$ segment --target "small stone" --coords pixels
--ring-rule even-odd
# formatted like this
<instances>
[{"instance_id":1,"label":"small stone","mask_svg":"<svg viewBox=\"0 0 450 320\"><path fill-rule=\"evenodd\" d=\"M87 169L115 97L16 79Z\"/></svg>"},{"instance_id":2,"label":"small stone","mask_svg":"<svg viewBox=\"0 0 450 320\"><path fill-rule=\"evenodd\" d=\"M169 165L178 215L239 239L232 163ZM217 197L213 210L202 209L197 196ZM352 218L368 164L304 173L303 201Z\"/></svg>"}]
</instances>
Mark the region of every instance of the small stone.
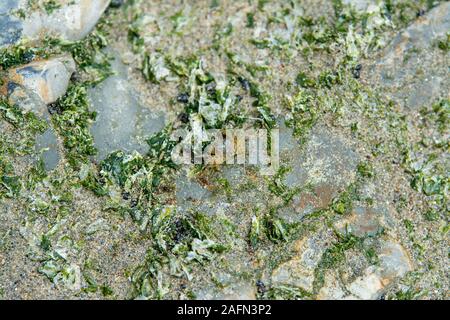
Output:
<instances>
[{"instance_id":1,"label":"small stone","mask_svg":"<svg viewBox=\"0 0 450 320\"><path fill-rule=\"evenodd\" d=\"M186 93L181 93L181 94L177 96L177 101L181 103L184 103L185 104L189 102L189 95Z\"/></svg>"},{"instance_id":2,"label":"small stone","mask_svg":"<svg viewBox=\"0 0 450 320\"><path fill-rule=\"evenodd\" d=\"M114 8L118 8L122 6L123 5L125 1L123 0L111 0L110 7Z\"/></svg>"},{"instance_id":3,"label":"small stone","mask_svg":"<svg viewBox=\"0 0 450 320\"><path fill-rule=\"evenodd\" d=\"M65 55L45 60L41 60L32 62L26 65L21 66L9 70L3 85L0 89L0 93L8 97L12 104L17 104L27 111L34 111L41 115L45 114L48 111L46 105L53 103L66 93L72 73L75 71L75 63L70 55Z\"/></svg>"}]
</instances>

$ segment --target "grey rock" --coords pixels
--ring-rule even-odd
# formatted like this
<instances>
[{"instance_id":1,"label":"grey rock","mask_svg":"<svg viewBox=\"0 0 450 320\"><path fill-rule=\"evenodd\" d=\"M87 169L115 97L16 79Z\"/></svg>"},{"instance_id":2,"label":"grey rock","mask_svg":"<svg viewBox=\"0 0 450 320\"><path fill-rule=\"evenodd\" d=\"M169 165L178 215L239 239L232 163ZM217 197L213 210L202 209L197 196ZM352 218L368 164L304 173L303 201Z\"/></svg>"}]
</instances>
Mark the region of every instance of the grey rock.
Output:
<instances>
[{"instance_id":1,"label":"grey rock","mask_svg":"<svg viewBox=\"0 0 450 320\"><path fill-rule=\"evenodd\" d=\"M204 200L212 197L211 192L204 188L197 182L188 178L184 174L177 179L176 184L176 197L178 205L187 204L187 202L192 202Z\"/></svg>"},{"instance_id":2,"label":"grey rock","mask_svg":"<svg viewBox=\"0 0 450 320\"><path fill-rule=\"evenodd\" d=\"M412 270L412 264L408 255L400 244L390 241L384 241L382 244L381 251L379 254L380 262L380 266L376 267L369 267L366 271L364 276L357 279L348 286L349 291L357 298L364 299L378 299L382 292L395 280L405 275L407 272Z\"/></svg>"},{"instance_id":3,"label":"grey rock","mask_svg":"<svg viewBox=\"0 0 450 320\"><path fill-rule=\"evenodd\" d=\"M376 266L370 266L364 270L363 275L346 285L346 291L338 286L335 278L331 276L326 277L325 285L320 291L317 297L319 299L360 299L371 300L378 299L382 294L393 282L402 277L408 272L414 269L408 254L402 246L396 242L389 240L385 240L381 242L379 253L380 264Z\"/></svg>"},{"instance_id":4,"label":"grey rock","mask_svg":"<svg viewBox=\"0 0 450 320\"><path fill-rule=\"evenodd\" d=\"M0 93L8 97L9 102L18 106L27 112L33 112L38 116L46 119L49 124L49 128L44 133L37 136L35 148L43 161L45 170L49 171L55 169L60 160L59 146L57 137L50 123L47 105L54 102L65 94L67 90L71 76L75 70L75 63L71 56L67 55L63 55L46 60L35 61L26 65L21 66L9 70L4 80L4 84L0 89Z\"/></svg>"},{"instance_id":5,"label":"grey rock","mask_svg":"<svg viewBox=\"0 0 450 320\"><path fill-rule=\"evenodd\" d=\"M19 106L28 111L33 111L42 116L46 113L46 105L54 102L65 94L67 90L71 76L75 70L75 63L70 55L65 55L45 60L41 60L32 62L26 65L21 66L9 70L3 85L0 89L0 93L8 97L10 102Z\"/></svg>"},{"instance_id":6,"label":"grey rock","mask_svg":"<svg viewBox=\"0 0 450 320\"><path fill-rule=\"evenodd\" d=\"M286 139L281 138L281 143L280 150L282 158L281 162L287 165L291 170L286 175L284 181L285 185L291 188L304 188L309 185L314 190L302 192L294 197L292 205L286 208L280 209L281 216L291 222L297 221L305 215L310 213L318 209L327 207L331 202L334 197L354 180L355 176L356 167L359 161L359 156L338 137L335 136L325 128L316 127L311 134L309 140L304 148L302 148L290 138ZM290 129L286 129L280 128L280 136L292 134Z\"/></svg>"},{"instance_id":7,"label":"grey rock","mask_svg":"<svg viewBox=\"0 0 450 320\"><path fill-rule=\"evenodd\" d=\"M273 271L271 279L274 286L285 286L285 285L298 287L310 292L313 290L313 286L315 270L318 265L323 254L326 249L331 233L325 229L323 229L310 237L306 237L301 239L294 244L297 251L296 257L280 265Z\"/></svg>"},{"instance_id":8,"label":"grey rock","mask_svg":"<svg viewBox=\"0 0 450 320\"><path fill-rule=\"evenodd\" d=\"M357 206L349 216L337 222L335 226L341 233L350 233L355 235L359 237L371 236L375 235L383 229L381 222L384 218L387 210L383 208L372 208Z\"/></svg>"},{"instance_id":9,"label":"grey rock","mask_svg":"<svg viewBox=\"0 0 450 320\"><path fill-rule=\"evenodd\" d=\"M36 145L35 147L38 153L41 153L41 158L43 162L45 171L50 171L56 168L61 158L59 151L59 143L54 131L51 127L42 134L36 137Z\"/></svg>"},{"instance_id":10,"label":"grey rock","mask_svg":"<svg viewBox=\"0 0 450 320\"><path fill-rule=\"evenodd\" d=\"M76 41L82 39L93 29L103 13L110 4L110 0L98 0L94 1L88 0L63 1L61 7L53 10L51 13L39 10L30 11L25 0L3 0L0 6L0 25L2 32L0 35L0 47L2 47L16 43L23 39L36 40L41 39L46 36L51 36L70 41ZM25 19L21 19L14 15L14 11L20 8L24 10L26 13Z\"/></svg>"},{"instance_id":11,"label":"grey rock","mask_svg":"<svg viewBox=\"0 0 450 320\"><path fill-rule=\"evenodd\" d=\"M449 54L437 48L436 43L445 37L450 29L450 2L444 2L423 16L418 18L412 25L396 36L388 47L382 52L381 57L375 65L367 69L371 72L367 75L372 83L381 85L388 96L409 109L415 110L432 103L443 93L447 92L450 85L450 79L448 75L450 64Z\"/></svg>"},{"instance_id":12,"label":"grey rock","mask_svg":"<svg viewBox=\"0 0 450 320\"><path fill-rule=\"evenodd\" d=\"M23 35L28 38L36 39L49 34L66 40L75 41L84 38L94 27L103 13L110 4L110 0L98 0L94 1L88 0L75 0L68 3L48 14L44 12L37 11L32 13L23 23Z\"/></svg>"},{"instance_id":13,"label":"grey rock","mask_svg":"<svg viewBox=\"0 0 450 320\"><path fill-rule=\"evenodd\" d=\"M377 1L375 0L344 0L341 2L345 5L348 5L354 8L356 11L361 12L365 11L371 4L376 4Z\"/></svg>"},{"instance_id":14,"label":"grey rock","mask_svg":"<svg viewBox=\"0 0 450 320\"><path fill-rule=\"evenodd\" d=\"M13 11L19 9L20 5L20 1L16 0L3 0L0 4L0 31L1 29L0 38L0 48L4 46L10 45L19 41L21 37L22 33L22 23L19 18L13 15Z\"/></svg>"},{"instance_id":15,"label":"grey rock","mask_svg":"<svg viewBox=\"0 0 450 320\"><path fill-rule=\"evenodd\" d=\"M117 56L112 62L112 67L116 74L110 77L97 86L89 90L89 95L92 107L98 114L97 118L91 129L98 152L97 159L102 160L110 153L118 150L122 150L128 152L136 151L143 153L148 152L148 146L145 140L153 134L161 130L165 124L163 115L157 115L149 109L139 104L136 93L129 83L127 77L127 69Z\"/></svg>"},{"instance_id":16,"label":"grey rock","mask_svg":"<svg viewBox=\"0 0 450 320\"><path fill-rule=\"evenodd\" d=\"M235 280L236 282L229 285L222 289L215 288L213 287L205 288L196 292L196 296L197 300L256 300L256 287L248 283L244 282Z\"/></svg>"}]
</instances>

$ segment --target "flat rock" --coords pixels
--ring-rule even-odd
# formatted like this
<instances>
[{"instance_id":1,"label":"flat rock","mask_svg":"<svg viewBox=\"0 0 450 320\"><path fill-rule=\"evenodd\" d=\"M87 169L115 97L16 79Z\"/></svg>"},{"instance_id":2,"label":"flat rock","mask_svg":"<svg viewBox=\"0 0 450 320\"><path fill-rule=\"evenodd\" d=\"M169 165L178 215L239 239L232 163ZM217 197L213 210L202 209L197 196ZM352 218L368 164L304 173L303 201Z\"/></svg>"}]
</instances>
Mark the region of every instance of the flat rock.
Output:
<instances>
[{"instance_id":1,"label":"flat rock","mask_svg":"<svg viewBox=\"0 0 450 320\"><path fill-rule=\"evenodd\" d=\"M56 135L52 127L49 127L44 133L36 137L36 144L35 149L36 147L37 152L41 154L41 158L43 162L45 171L50 171L56 168L59 163L61 156L59 152L59 143Z\"/></svg>"},{"instance_id":2,"label":"flat rock","mask_svg":"<svg viewBox=\"0 0 450 320\"><path fill-rule=\"evenodd\" d=\"M346 285L346 290L337 290L335 282L332 277L327 277L325 286L320 291L317 298L320 299L360 299L371 300L378 299L387 288L396 280L400 278L413 269L412 263L408 254L402 246L394 241L387 240L382 242L378 254L380 261L378 266L371 266L364 270L363 275L352 282Z\"/></svg>"},{"instance_id":3,"label":"flat rock","mask_svg":"<svg viewBox=\"0 0 450 320\"><path fill-rule=\"evenodd\" d=\"M447 92L450 85L450 79L448 75L450 64L449 54L439 49L436 44L446 36L450 29L450 2L444 2L429 12L424 16L420 17L411 25L395 37L390 44L381 54L380 58L368 71L367 77L371 83L380 85L388 96L409 109L416 110L424 106L432 104L443 93Z\"/></svg>"},{"instance_id":4,"label":"flat rock","mask_svg":"<svg viewBox=\"0 0 450 320\"><path fill-rule=\"evenodd\" d=\"M349 216L338 221L335 225L336 229L343 234L347 232L359 237L374 236L383 229L382 222L387 214L387 210L383 208L371 208L367 207L357 206L353 210Z\"/></svg>"},{"instance_id":5,"label":"flat rock","mask_svg":"<svg viewBox=\"0 0 450 320\"><path fill-rule=\"evenodd\" d=\"M298 287L311 292L313 289L314 275L314 271L318 265L323 254L326 249L329 232L324 230L310 237L303 238L296 243L295 245L297 252L296 256L292 259L283 263L274 270L271 277L272 285L276 286L285 285Z\"/></svg>"},{"instance_id":6,"label":"flat rock","mask_svg":"<svg viewBox=\"0 0 450 320\"><path fill-rule=\"evenodd\" d=\"M312 187L312 190L301 192L293 198L292 205L286 208L280 209L281 216L291 222L299 221L304 216L318 209L327 207L331 202L334 197L354 180L357 165L360 157L338 137L334 135L325 128L316 127L311 134L305 148L301 148L292 138L280 139L283 141L280 147L282 159L281 163L286 163L290 170L285 176L284 183L288 188L304 188L308 186ZM281 128L280 131L288 130L288 133L280 133L280 137L289 135L290 130Z\"/></svg>"},{"instance_id":7,"label":"flat rock","mask_svg":"<svg viewBox=\"0 0 450 320\"><path fill-rule=\"evenodd\" d=\"M157 115L148 108L141 105L138 100L136 91L131 86L127 79L128 75L126 66L121 62L118 56L112 62L112 67L116 74L107 79L97 86L89 90L89 96L91 103L92 109L97 112L97 118L91 129L98 152L96 159L103 160L109 153L119 150L127 152L137 151L143 153L148 152L148 146L145 140L155 133L163 129L165 124L163 115Z\"/></svg>"}]
</instances>

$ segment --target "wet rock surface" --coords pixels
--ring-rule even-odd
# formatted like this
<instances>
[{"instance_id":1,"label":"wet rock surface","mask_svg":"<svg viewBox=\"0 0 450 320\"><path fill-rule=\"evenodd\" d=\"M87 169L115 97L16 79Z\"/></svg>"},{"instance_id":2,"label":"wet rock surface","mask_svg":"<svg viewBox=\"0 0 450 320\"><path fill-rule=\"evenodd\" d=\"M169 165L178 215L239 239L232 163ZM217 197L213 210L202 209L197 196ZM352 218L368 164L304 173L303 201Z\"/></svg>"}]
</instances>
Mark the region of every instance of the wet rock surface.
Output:
<instances>
[{"instance_id":1,"label":"wet rock surface","mask_svg":"<svg viewBox=\"0 0 450 320\"><path fill-rule=\"evenodd\" d=\"M293 259L286 262L277 267L272 274L271 280L274 285L279 286L285 285L297 287L312 293L315 276L315 271L319 264L321 258L326 249L328 238L331 235L325 230L318 232L312 237L305 238L298 240L295 245L296 255Z\"/></svg>"},{"instance_id":2,"label":"wet rock surface","mask_svg":"<svg viewBox=\"0 0 450 320\"><path fill-rule=\"evenodd\" d=\"M41 158L44 164L45 170L50 171L56 168L60 161L61 157L59 149L60 145L57 137L52 127L46 130L43 134L37 136L36 141L36 148L37 152L41 154Z\"/></svg>"},{"instance_id":3,"label":"wet rock surface","mask_svg":"<svg viewBox=\"0 0 450 320\"><path fill-rule=\"evenodd\" d=\"M0 47L7 46L15 43L19 41L21 37L22 31L22 24L19 18L13 14L13 11L19 9L19 0L4 0L0 5L0 30L2 30L0 37Z\"/></svg>"},{"instance_id":4,"label":"wet rock surface","mask_svg":"<svg viewBox=\"0 0 450 320\"><path fill-rule=\"evenodd\" d=\"M144 153L149 149L145 140L153 134L161 130L164 126L164 116L151 111L151 106L142 106L137 97L137 92L132 88L127 79L127 68L121 61L117 55L112 64L115 75L110 77L101 84L90 90L89 95L92 109L97 113L97 118L91 130L93 134L98 152L97 159L101 160L114 151L120 150L124 150L128 152L136 151Z\"/></svg>"},{"instance_id":5,"label":"wet rock surface","mask_svg":"<svg viewBox=\"0 0 450 320\"><path fill-rule=\"evenodd\" d=\"M420 18L395 37L382 54L378 61L367 76L374 79L374 83L380 84L389 92L391 97L408 109L417 110L430 104L440 98L449 97L446 89L450 87L448 72L450 60L448 52L442 51L438 45L439 41L445 41L450 27L450 3L444 2Z\"/></svg>"},{"instance_id":6,"label":"wet rock surface","mask_svg":"<svg viewBox=\"0 0 450 320\"><path fill-rule=\"evenodd\" d=\"M3 32L0 39L0 46L7 46L17 43L21 40L41 40L45 37L49 36L71 41L76 41L83 38L94 28L101 16L109 5L111 0L102 0L96 1L84 0L68 1L64 0L49 4L44 3L44 7L35 8L30 4L22 0L6 0L0 6L0 25ZM19 15L20 11L24 13L23 16Z\"/></svg>"},{"instance_id":7,"label":"wet rock surface","mask_svg":"<svg viewBox=\"0 0 450 320\"><path fill-rule=\"evenodd\" d=\"M331 277L327 279L326 284L321 290L318 296L319 299L347 299L354 300L359 299L372 300L379 299L384 290L390 286L393 282L406 274L407 272L412 270L412 265L410 259L404 249L397 243L389 241L382 242L379 254L380 256L380 265L376 267L371 266L364 270L362 275L350 283L345 285L345 290L342 285L337 285L336 280Z\"/></svg>"},{"instance_id":8,"label":"wet rock surface","mask_svg":"<svg viewBox=\"0 0 450 320\"><path fill-rule=\"evenodd\" d=\"M23 25L23 36L30 38L38 38L45 34L49 34L66 40L73 41L79 40L86 36L94 27L105 10L109 6L110 0L88 1L90 0L79 0L75 1L71 1L64 5L49 12L33 12L25 21Z\"/></svg>"}]
</instances>

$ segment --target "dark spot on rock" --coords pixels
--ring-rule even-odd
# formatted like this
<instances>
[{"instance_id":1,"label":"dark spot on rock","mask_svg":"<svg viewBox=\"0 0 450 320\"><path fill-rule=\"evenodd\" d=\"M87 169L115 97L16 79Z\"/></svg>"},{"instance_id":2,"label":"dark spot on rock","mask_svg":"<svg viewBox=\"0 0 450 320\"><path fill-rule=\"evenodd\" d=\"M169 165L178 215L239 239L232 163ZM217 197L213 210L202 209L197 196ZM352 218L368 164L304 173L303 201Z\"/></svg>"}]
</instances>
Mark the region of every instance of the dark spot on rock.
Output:
<instances>
[{"instance_id":1,"label":"dark spot on rock","mask_svg":"<svg viewBox=\"0 0 450 320\"><path fill-rule=\"evenodd\" d=\"M51 103L53 104L49 104L47 108L49 113L51 114L49 115L58 114L62 114L62 111L59 104L57 103Z\"/></svg>"},{"instance_id":2,"label":"dark spot on rock","mask_svg":"<svg viewBox=\"0 0 450 320\"><path fill-rule=\"evenodd\" d=\"M354 69L352 71L353 76L355 79L359 79L361 75L362 66L363 65L360 64L356 65Z\"/></svg>"},{"instance_id":3,"label":"dark spot on rock","mask_svg":"<svg viewBox=\"0 0 450 320\"><path fill-rule=\"evenodd\" d=\"M216 83L213 81L211 82L206 85L206 89L208 93L209 94L211 95L215 94L216 87Z\"/></svg>"},{"instance_id":4,"label":"dark spot on rock","mask_svg":"<svg viewBox=\"0 0 450 320\"><path fill-rule=\"evenodd\" d=\"M129 192L123 192L122 194L122 198L125 200L129 200L131 196Z\"/></svg>"},{"instance_id":5,"label":"dark spot on rock","mask_svg":"<svg viewBox=\"0 0 450 320\"><path fill-rule=\"evenodd\" d=\"M426 11L422 9L420 9L417 13L417 17L421 17L421 16L425 15Z\"/></svg>"},{"instance_id":6,"label":"dark spot on rock","mask_svg":"<svg viewBox=\"0 0 450 320\"><path fill-rule=\"evenodd\" d=\"M257 280L256 284L258 293L261 294L262 294L266 293L267 289L265 285L261 280Z\"/></svg>"},{"instance_id":7,"label":"dark spot on rock","mask_svg":"<svg viewBox=\"0 0 450 320\"><path fill-rule=\"evenodd\" d=\"M186 93L182 93L177 96L177 101L181 103L185 103L185 104L189 102L189 95Z\"/></svg>"},{"instance_id":8,"label":"dark spot on rock","mask_svg":"<svg viewBox=\"0 0 450 320\"><path fill-rule=\"evenodd\" d=\"M114 8L118 8L122 6L123 5L125 1L123 0L112 0L110 4L110 7Z\"/></svg>"},{"instance_id":9,"label":"dark spot on rock","mask_svg":"<svg viewBox=\"0 0 450 320\"><path fill-rule=\"evenodd\" d=\"M186 227L185 222L184 224L182 220L176 220L174 226L174 238L175 243L179 243L189 235L189 231Z\"/></svg>"},{"instance_id":10,"label":"dark spot on rock","mask_svg":"<svg viewBox=\"0 0 450 320\"><path fill-rule=\"evenodd\" d=\"M78 72L74 72L71 76L71 81L76 82L79 80L81 80L81 78Z\"/></svg>"},{"instance_id":11,"label":"dark spot on rock","mask_svg":"<svg viewBox=\"0 0 450 320\"><path fill-rule=\"evenodd\" d=\"M250 82L246 79L242 77L238 77L238 80L242 87L245 91L249 91L250 89Z\"/></svg>"},{"instance_id":12,"label":"dark spot on rock","mask_svg":"<svg viewBox=\"0 0 450 320\"><path fill-rule=\"evenodd\" d=\"M18 84L13 82L9 82L7 85L7 89L8 95L11 95L18 86L19 88L19 85Z\"/></svg>"},{"instance_id":13,"label":"dark spot on rock","mask_svg":"<svg viewBox=\"0 0 450 320\"><path fill-rule=\"evenodd\" d=\"M178 119L183 123L188 123L189 121L189 116L186 112L182 112L184 113L179 114Z\"/></svg>"}]
</instances>

